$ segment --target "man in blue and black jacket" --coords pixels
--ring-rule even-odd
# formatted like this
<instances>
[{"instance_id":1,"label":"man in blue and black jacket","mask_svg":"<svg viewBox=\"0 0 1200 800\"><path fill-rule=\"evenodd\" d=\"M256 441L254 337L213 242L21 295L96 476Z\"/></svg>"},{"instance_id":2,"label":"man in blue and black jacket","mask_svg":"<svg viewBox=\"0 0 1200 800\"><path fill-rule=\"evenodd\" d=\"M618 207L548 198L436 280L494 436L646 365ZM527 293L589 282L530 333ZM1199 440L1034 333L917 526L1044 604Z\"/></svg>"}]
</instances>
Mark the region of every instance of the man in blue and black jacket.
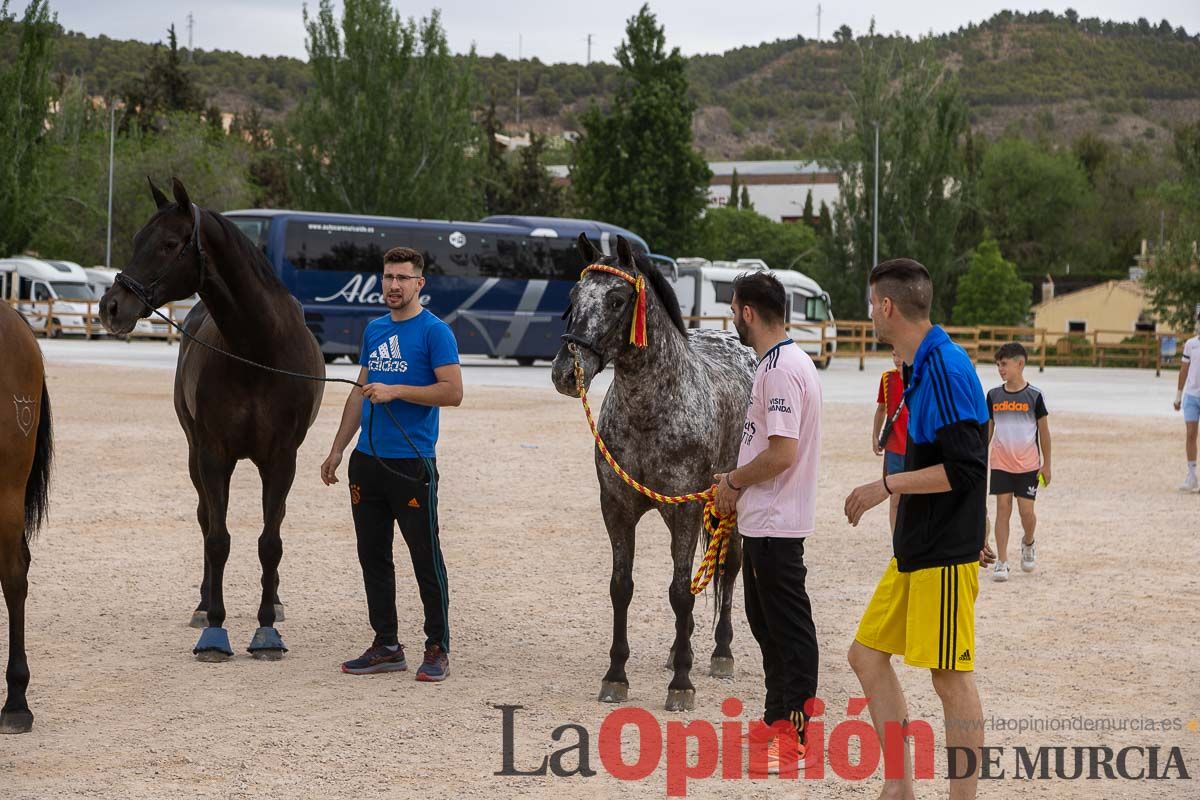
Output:
<instances>
[{"instance_id":1,"label":"man in blue and black jacket","mask_svg":"<svg viewBox=\"0 0 1200 800\"><path fill-rule=\"evenodd\" d=\"M974 677L974 602L978 592L979 564L994 558L986 547L987 445L988 407L971 357L929 318L933 287L927 268L910 259L897 259L876 265L870 276L871 317L879 340L892 345L911 369L904 395L909 414L905 471L856 488L845 501L845 514L854 526L865 512L894 494L900 496L891 560L861 620L848 657L868 699L871 718L883 742L895 726L909 723L904 695L890 661L893 655L902 656L908 665L931 670L932 682L943 704L950 771L950 798L957 800L976 797L976 772L983 739L982 709ZM903 778L887 778L881 798L913 798L911 761L906 747Z\"/></svg>"}]
</instances>

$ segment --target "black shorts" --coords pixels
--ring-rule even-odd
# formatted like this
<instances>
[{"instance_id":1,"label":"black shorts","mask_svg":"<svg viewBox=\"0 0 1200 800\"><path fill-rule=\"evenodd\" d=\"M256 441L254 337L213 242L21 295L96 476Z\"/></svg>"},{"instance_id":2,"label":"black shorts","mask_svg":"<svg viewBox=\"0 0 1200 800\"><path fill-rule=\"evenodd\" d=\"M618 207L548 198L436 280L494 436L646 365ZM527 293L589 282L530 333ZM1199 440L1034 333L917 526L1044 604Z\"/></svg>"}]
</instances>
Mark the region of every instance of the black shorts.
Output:
<instances>
[{"instance_id":1,"label":"black shorts","mask_svg":"<svg viewBox=\"0 0 1200 800\"><path fill-rule=\"evenodd\" d=\"M1013 473L992 469L990 475L990 495L1013 494L1017 497L1035 501L1039 485L1039 470L1025 473Z\"/></svg>"}]
</instances>

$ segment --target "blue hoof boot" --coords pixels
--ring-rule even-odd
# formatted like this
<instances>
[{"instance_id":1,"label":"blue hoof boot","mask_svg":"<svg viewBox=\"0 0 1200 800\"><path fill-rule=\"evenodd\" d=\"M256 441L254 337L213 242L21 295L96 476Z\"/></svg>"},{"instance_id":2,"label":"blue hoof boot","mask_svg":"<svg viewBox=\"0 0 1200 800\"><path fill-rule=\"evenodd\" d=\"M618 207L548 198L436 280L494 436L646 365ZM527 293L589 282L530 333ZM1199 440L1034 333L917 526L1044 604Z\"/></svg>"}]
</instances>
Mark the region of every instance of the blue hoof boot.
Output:
<instances>
[{"instance_id":1,"label":"blue hoof boot","mask_svg":"<svg viewBox=\"0 0 1200 800\"><path fill-rule=\"evenodd\" d=\"M265 660L280 660L287 649L278 631L273 627L260 627L256 631L248 650L254 658Z\"/></svg>"},{"instance_id":2,"label":"blue hoof boot","mask_svg":"<svg viewBox=\"0 0 1200 800\"><path fill-rule=\"evenodd\" d=\"M206 627L201 635L193 651L198 660L206 662L220 662L228 660L233 654L227 631L222 627Z\"/></svg>"}]
</instances>

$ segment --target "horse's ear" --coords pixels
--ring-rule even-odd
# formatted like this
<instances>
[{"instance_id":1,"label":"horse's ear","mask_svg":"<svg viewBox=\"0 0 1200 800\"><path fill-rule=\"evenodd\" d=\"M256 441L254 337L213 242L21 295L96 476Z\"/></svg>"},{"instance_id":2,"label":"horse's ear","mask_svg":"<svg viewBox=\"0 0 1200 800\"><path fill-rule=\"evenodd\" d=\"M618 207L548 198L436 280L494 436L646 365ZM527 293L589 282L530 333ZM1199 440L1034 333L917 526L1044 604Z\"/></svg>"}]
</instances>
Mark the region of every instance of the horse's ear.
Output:
<instances>
[{"instance_id":1,"label":"horse's ear","mask_svg":"<svg viewBox=\"0 0 1200 800\"><path fill-rule=\"evenodd\" d=\"M176 176L173 180L173 192L176 203L185 211L190 211L192 203L189 197L186 188Z\"/></svg>"},{"instance_id":2,"label":"horse's ear","mask_svg":"<svg viewBox=\"0 0 1200 800\"><path fill-rule=\"evenodd\" d=\"M596 262L600 256L600 254L585 233L580 233L577 242L578 249L586 264L592 264Z\"/></svg>"},{"instance_id":3,"label":"horse's ear","mask_svg":"<svg viewBox=\"0 0 1200 800\"><path fill-rule=\"evenodd\" d=\"M170 202L163 192L156 186L150 176L147 176L148 183L157 207L159 209L161 209L170 204Z\"/></svg>"},{"instance_id":4,"label":"horse's ear","mask_svg":"<svg viewBox=\"0 0 1200 800\"><path fill-rule=\"evenodd\" d=\"M617 250L618 260L621 265L631 271L637 270L634 255L631 247L628 241L622 236L618 234L617 241Z\"/></svg>"}]
</instances>

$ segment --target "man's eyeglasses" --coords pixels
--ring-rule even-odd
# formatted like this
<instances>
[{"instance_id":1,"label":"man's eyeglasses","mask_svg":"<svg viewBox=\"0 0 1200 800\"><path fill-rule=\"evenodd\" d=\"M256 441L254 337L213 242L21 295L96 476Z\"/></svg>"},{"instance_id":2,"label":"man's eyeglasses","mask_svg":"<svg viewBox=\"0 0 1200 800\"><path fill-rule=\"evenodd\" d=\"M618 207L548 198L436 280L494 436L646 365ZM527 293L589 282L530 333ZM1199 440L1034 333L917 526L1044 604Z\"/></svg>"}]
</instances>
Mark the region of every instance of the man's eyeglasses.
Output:
<instances>
[{"instance_id":1,"label":"man's eyeglasses","mask_svg":"<svg viewBox=\"0 0 1200 800\"><path fill-rule=\"evenodd\" d=\"M391 282L403 283L410 280L420 280L424 276L410 276L399 274L384 274L382 280L384 284Z\"/></svg>"}]
</instances>

